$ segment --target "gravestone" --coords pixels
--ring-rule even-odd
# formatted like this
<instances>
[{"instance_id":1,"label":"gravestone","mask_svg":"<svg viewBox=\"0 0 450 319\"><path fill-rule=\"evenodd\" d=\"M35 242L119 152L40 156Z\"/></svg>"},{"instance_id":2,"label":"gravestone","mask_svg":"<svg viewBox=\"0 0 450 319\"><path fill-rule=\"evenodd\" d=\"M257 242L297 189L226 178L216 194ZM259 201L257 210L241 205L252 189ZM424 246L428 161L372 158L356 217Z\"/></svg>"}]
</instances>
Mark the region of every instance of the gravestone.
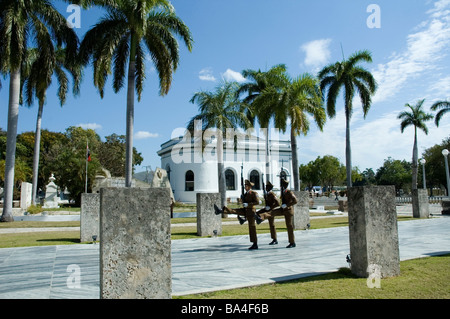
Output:
<instances>
[{"instance_id":1,"label":"gravestone","mask_svg":"<svg viewBox=\"0 0 450 319\"><path fill-rule=\"evenodd\" d=\"M394 186L364 186L362 187L353 187L348 190L348 209L349 229L351 270L356 276L363 277L368 277L370 275L370 269L378 269L381 278L399 275L400 271L399 264L399 248L398 233Z\"/></svg>"},{"instance_id":2,"label":"gravestone","mask_svg":"<svg viewBox=\"0 0 450 319\"><path fill-rule=\"evenodd\" d=\"M45 198L43 208L57 208L59 207L58 203L59 199L57 193L57 186L54 182L55 178L53 174L52 173L49 179L49 185L48 183L46 187Z\"/></svg>"},{"instance_id":3,"label":"gravestone","mask_svg":"<svg viewBox=\"0 0 450 319\"><path fill-rule=\"evenodd\" d=\"M429 206L428 193L426 189L413 189L412 192L412 201L413 217L416 218L429 218Z\"/></svg>"},{"instance_id":4,"label":"gravestone","mask_svg":"<svg viewBox=\"0 0 450 319\"><path fill-rule=\"evenodd\" d=\"M165 188L101 188L100 193L100 290L101 298L122 299L162 299L171 298L172 273L171 268L170 198L169 190Z\"/></svg>"},{"instance_id":5,"label":"gravestone","mask_svg":"<svg viewBox=\"0 0 450 319\"><path fill-rule=\"evenodd\" d=\"M348 212L348 200L339 200L338 203L338 211L344 212Z\"/></svg>"},{"instance_id":6,"label":"gravestone","mask_svg":"<svg viewBox=\"0 0 450 319\"><path fill-rule=\"evenodd\" d=\"M214 203L220 208L220 193L196 193L197 211L197 235L202 236L214 236L222 234L222 226L221 215L216 215L214 209Z\"/></svg>"},{"instance_id":7,"label":"gravestone","mask_svg":"<svg viewBox=\"0 0 450 319\"><path fill-rule=\"evenodd\" d=\"M295 230L303 230L309 228L310 221L309 208L309 191L292 191L297 198L297 203L294 207L294 211L293 226Z\"/></svg>"},{"instance_id":8,"label":"gravestone","mask_svg":"<svg viewBox=\"0 0 450 319\"><path fill-rule=\"evenodd\" d=\"M32 202L32 184L27 182L22 182L21 185L20 207L21 208L26 210L31 204Z\"/></svg>"},{"instance_id":9,"label":"gravestone","mask_svg":"<svg viewBox=\"0 0 450 319\"><path fill-rule=\"evenodd\" d=\"M96 236L95 240L99 241L100 239L99 218L100 220L100 194L96 193L83 193L81 196L80 226L80 241L83 242L90 241L94 241L93 236Z\"/></svg>"}]
</instances>

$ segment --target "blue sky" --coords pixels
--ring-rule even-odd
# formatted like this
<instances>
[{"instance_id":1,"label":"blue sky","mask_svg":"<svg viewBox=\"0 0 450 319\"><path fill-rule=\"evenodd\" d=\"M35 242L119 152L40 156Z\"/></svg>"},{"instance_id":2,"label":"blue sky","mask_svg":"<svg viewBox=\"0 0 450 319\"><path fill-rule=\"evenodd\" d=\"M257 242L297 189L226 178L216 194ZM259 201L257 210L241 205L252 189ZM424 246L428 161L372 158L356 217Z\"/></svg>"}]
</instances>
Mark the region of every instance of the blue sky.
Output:
<instances>
[{"instance_id":1,"label":"blue sky","mask_svg":"<svg viewBox=\"0 0 450 319\"><path fill-rule=\"evenodd\" d=\"M314 74L324 66L342 59L359 50L367 49L372 53L373 63L364 65L377 79L379 88L367 117L364 120L359 102L355 100L351 128L352 157L354 165L362 171L367 168L378 169L388 157L411 160L414 129L408 128L402 135L397 117L407 103L415 103L424 97L427 110L435 100L450 99L450 0L425 1L339 0L302 1L297 0L172 0L176 13L192 31L195 49L190 53L181 45L181 59L168 96L159 97L157 76L149 60L147 66L147 78L142 100L135 104L135 146L145 159L141 166L150 165L153 169L161 165L157 153L161 144L170 139L175 129L184 127L191 117L197 114L197 106L189 102L194 93L200 90L213 90L222 79L244 81L240 73L245 69L268 69L274 65L285 63L289 73L293 78L307 71ZM67 127L77 125L93 128L102 138L113 133L125 134L126 88L116 95L111 88L111 79L107 82L105 97L101 99L92 82L92 68L86 68L80 96L76 98L70 96L66 104L61 108L56 97L56 85L50 88L42 122L43 128L53 131L64 132ZM308 135L298 137L300 163L305 164L318 156L333 155L345 163L345 127L342 99L338 99L336 118L327 121L323 132L318 131L313 124ZM438 129L433 122L428 122L429 134L418 133L419 153L450 136L450 116L444 116ZM18 132L34 131L37 109L37 105L30 108L20 107ZM81 12L81 27L76 30L80 37L103 15L97 8ZM0 92L0 127L6 130L9 80L2 78L3 88ZM370 28L367 21L374 12L367 10L370 4L376 4L380 10L379 28ZM55 2L65 16L69 17L72 12L66 12L67 3ZM136 171L143 171L144 167L138 167Z\"/></svg>"}]
</instances>

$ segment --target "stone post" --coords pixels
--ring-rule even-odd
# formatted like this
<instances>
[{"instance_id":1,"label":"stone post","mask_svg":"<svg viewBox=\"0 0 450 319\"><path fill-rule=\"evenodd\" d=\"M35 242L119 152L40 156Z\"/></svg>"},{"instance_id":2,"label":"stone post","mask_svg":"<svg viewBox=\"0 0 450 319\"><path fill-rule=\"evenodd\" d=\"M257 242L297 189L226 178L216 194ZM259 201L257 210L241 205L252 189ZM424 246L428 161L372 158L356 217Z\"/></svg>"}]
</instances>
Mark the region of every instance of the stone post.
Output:
<instances>
[{"instance_id":1,"label":"stone post","mask_svg":"<svg viewBox=\"0 0 450 319\"><path fill-rule=\"evenodd\" d=\"M25 210L31 205L32 201L32 184L27 182L22 182L21 185L20 207L21 208Z\"/></svg>"},{"instance_id":2,"label":"stone post","mask_svg":"<svg viewBox=\"0 0 450 319\"><path fill-rule=\"evenodd\" d=\"M399 275L400 271L399 262L399 247L397 221L395 199L395 186L365 186L363 187L353 187L348 190L348 207L349 229L351 268L352 273L360 277L367 277L371 275L371 270L375 269L381 278L395 276Z\"/></svg>"},{"instance_id":3,"label":"stone post","mask_svg":"<svg viewBox=\"0 0 450 319\"><path fill-rule=\"evenodd\" d=\"M80 226L80 242L94 241L93 236L96 236L96 241L100 241L100 193L83 193L81 196Z\"/></svg>"},{"instance_id":4,"label":"stone post","mask_svg":"<svg viewBox=\"0 0 450 319\"><path fill-rule=\"evenodd\" d=\"M293 191L294 195L296 196L298 201L296 205L294 205L294 212L293 225L295 230L303 230L309 228L307 224L310 224L309 205L309 191Z\"/></svg>"},{"instance_id":5,"label":"stone post","mask_svg":"<svg viewBox=\"0 0 450 319\"><path fill-rule=\"evenodd\" d=\"M222 235L222 228L221 215L216 215L214 209L214 203L219 207L221 201L219 193L196 193L197 211L197 235L201 236L205 236ZM216 231L216 233L213 232Z\"/></svg>"},{"instance_id":6,"label":"stone post","mask_svg":"<svg viewBox=\"0 0 450 319\"><path fill-rule=\"evenodd\" d=\"M151 298L160 299L171 298L172 281L171 260L170 201L169 188L101 188L100 193L100 292L101 298L119 299L138 299Z\"/></svg>"},{"instance_id":7,"label":"stone post","mask_svg":"<svg viewBox=\"0 0 450 319\"><path fill-rule=\"evenodd\" d=\"M412 192L412 203L413 217L416 218L429 218L429 206L428 193L426 189L413 189Z\"/></svg>"}]
</instances>

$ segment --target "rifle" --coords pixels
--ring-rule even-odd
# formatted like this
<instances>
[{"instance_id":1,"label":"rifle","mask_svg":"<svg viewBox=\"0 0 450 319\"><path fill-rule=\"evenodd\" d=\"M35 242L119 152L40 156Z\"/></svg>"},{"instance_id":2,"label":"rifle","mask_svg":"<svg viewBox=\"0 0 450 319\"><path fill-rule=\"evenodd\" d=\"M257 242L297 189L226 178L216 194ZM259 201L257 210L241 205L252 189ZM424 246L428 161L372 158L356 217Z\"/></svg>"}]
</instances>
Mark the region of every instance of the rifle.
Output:
<instances>
[{"instance_id":1,"label":"rifle","mask_svg":"<svg viewBox=\"0 0 450 319\"><path fill-rule=\"evenodd\" d=\"M262 182L263 194L266 205L267 207L267 193L264 181L264 174L262 174Z\"/></svg>"},{"instance_id":2,"label":"rifle","mask_svg":"<svg viewBox=\"0 0 450 319\"><path fill-rule=\"evenodd\" d=\"M241 199L243 205L245 198L245 190L243 174L243 163L242 161L241 170ZM241 217L241 216L238 215L237 217L241 225L246 221L246 216Z\"/></svg>"},{"instance_id":3,"label":"rifle","mask_svg":"<svg viewBox=\"0 0 450 319\"><path fill-rule=\"evenodd\" d=\"M280 182L281 198L281 204L285 203L284 202L284 191L285 189L283 187L283 182L282 184L283 177L282 179L283 173L282 175L283 171L283 168L281 168L280 175Z\"/></svg>"},{"instance_id":4,"label":"rifle","mask_svg":"<svg viewBox=\"0 0 450 319\"><path fill-rule=\"evenodd\" d=\"M245 188L244 184L243 171L243 164L242 162L241 169L241 200L243 204L244 202Z\"/></svg>"}]
</instances>

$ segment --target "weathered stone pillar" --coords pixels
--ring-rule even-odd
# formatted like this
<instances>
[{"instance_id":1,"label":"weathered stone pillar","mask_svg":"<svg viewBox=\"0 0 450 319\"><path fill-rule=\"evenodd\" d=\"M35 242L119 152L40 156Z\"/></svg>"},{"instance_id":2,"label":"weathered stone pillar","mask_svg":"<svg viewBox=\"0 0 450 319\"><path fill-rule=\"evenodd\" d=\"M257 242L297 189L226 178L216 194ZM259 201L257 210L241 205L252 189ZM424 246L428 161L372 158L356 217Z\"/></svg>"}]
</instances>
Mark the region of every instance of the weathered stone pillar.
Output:
<instances>
[{"instance_id":1,"label":"weathered stone pillar","mask_svg":"<svg viewBox=\"0 0 450 319\"><path fill-rule=\"evenodd\" d=\"M429 218L429 206L428 193L426 189L413 189L412 192L412 201L413 217L416 218Z\"/></svg>"},{"instance_id":2,"label":"weathered stone pillar","mask_svg":"<svg viewBox=\"0 0 450 319\"><path fill-rule=\"evenodd\" d=\"M170 196L169 189L165 188L101 188L100 193L100 235L101 239L100 254L100 290L101 298L124 298L132 299L151 298L162 299L171 297L171 284L172 280L171 267Z\"/></svg>"},{"instance_id":3,"label":"weathered stone pillar","mask_svg":"<svg viewBox=\"0 0 450 319\"><path fill-rule=\"evenodd\" d=\"M220 193L196 193L197 211L197 235L202 236L222 235L222 226L221 215L216 215L214 209L214 204L216 204L219 208L221 201L220 197Z\"/></svg>"},{"instance_id":4,"label":"weathered stone pillar","mask_svg":"<svg viewBox=\"0 0 450 319\"><path fill-rule=\"evenodd\" d=\"M303 230L308 228L308 224L310 224L309 205L309 191L293 191L294 195L296 196L298 201L296 205L294 205L294 212L293 225L295 230Z\"/></svg>"},{"instance_id":5,"label":"weathered stone pillar","mask_svg":"<svg viewBox=\"0 0 450 319\"><path fill-rule=\"evenodd\" d=\"M93 236L96 236L96 240L99 241L100 239L100 193L83 193L81 196L80 226L80 241L83 242L89 241L93 241Z\"/></svg>"},{"instance_id":6,"label":"weathered stone pillar","mask_svg":"<svg viewBox=\"0 0 450 319\"><path fill-rule=\"evenodd\" d=\"M367 277L372 274L370 269L376 269L381 278L399 275L400 271L399 264L399 247L397 221L395 199L395 186L365 186L363 187L353 187L348 190L348 207L349 229L350 248L351 266L352 273L360 277Z\"/></svg>"}]
</instances>

